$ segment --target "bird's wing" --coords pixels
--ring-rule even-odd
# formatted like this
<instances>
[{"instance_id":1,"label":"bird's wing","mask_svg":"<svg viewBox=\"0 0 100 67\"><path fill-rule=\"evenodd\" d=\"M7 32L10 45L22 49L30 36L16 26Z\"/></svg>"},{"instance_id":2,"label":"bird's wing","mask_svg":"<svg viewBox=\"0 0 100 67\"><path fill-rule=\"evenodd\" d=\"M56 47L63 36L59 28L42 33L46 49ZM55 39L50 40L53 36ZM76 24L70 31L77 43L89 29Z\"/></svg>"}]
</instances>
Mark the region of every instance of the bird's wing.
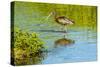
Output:
<instances>
[{"instance_id":1,"label":"bird's wing","mask_svg":"<svg viewBox=\"0 0 100 67\"><path fill-rule=\"evenodd\" d=\"M67 22L65 23L72 24L73 23L70 19L66 18L63 19Z\"/></svg>"}]
</instances>

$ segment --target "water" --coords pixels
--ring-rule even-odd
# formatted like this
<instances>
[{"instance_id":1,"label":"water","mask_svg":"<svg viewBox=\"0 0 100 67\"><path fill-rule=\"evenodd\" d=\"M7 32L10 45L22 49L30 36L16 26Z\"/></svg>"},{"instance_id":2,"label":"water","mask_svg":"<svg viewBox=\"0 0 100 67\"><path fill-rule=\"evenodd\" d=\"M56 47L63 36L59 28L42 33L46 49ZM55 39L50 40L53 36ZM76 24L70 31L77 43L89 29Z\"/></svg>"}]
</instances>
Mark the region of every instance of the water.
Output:
<instances>
[{"instance_id":1,"label":"water","mask_svg":"<svg viewBox=\"0 0 100 67\"><path fill-rule=\"evenodd\" d=\"M75 41L75 43L69 46L59 46L56 48L53 46L55 45L54 42L59 39L63 38L64 33L60 32L54 32L50 31L55 29L50 28L47 28L47 31L36 31L39 35L40 33L40 38L44 41L46 46L48 47L48 51L49 51L47 55L43 61L40 63L44 64L48 64L61 63L72 62L76 62L91 61L95 61L98 59L96 58L97 54L96 56L97 51L96 48L97 50L96 39L96 32L92 30L87 28L83 28L79 30L77 28L71 29L69 27L69 29L65 35L66 35L66 38L70 39ZM56 30L59 30L59 28L56 28ZM41 30L40 28L39 30Z\"/></svg>"},{"instance_id":2,"label":"water","mask_svg":"<svg viewBox=\"0 0 100 67\"><path fill-rule=\"evenodd\" d=\"M55 35L56 36L54 39L53 37L48 39L47 41L46 39L46 45L50 46L49 47L49 51L51 52L49 52L47 57L42 61L42 64L46 64L61 63L72 62L87 61L95 61L96 59L96 51L97 53L96 48L96 38L93 38L94 35L96 37L95 33L91 32L92 33L91 37L88 37L86 33L87 32L82 31L78 31L76 32L72 32L68 33L68 38L69 38L75 41L75 43L73 45L69 46L62 46L55 48L54 47L54 41L57 40L57 37L58 36L60 35ZM58 38L58 39L62 37L63 36L59 37Z\"/></svg>"}]
</instances>

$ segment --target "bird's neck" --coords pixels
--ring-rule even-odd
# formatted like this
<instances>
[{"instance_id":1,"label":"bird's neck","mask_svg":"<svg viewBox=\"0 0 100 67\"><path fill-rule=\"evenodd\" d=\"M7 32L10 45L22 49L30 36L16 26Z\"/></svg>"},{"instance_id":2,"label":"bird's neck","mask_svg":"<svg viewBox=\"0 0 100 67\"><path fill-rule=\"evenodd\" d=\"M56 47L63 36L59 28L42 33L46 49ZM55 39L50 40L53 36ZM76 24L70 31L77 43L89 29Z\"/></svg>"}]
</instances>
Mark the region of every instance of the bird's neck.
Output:
<instances>
[{"instance_id":1,"label":"bird's neck","mask_svg":"<svg viewBox=\"0 0 100 67\"><path fill-rule=\"evenodd\" d=\"M54 18L57 18L57 15L54 15Z\"/></svg>"}]
</instances>

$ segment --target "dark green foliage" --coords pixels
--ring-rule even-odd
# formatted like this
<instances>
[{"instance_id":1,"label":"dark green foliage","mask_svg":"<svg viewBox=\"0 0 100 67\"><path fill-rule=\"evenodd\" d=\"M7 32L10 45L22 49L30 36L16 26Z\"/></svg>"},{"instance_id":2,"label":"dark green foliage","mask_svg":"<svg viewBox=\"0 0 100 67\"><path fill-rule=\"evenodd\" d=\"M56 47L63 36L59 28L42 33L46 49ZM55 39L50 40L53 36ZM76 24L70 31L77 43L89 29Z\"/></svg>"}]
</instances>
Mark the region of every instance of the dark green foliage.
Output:
<instances>
[{"instance_id":1,"label":"dark green foliage","mask_svg":"<svg viewBox=\"0 0 100 67\"><path fill-rule=\"evenodd\" d=\"M12 60L14 60L14 65L18 65L33 64L37 64L41 62L41 61L44 57L44 52L41 50L45 50L44 43L44 42L39 39L36 33L30 33L22 31L16 28L14 32L14 42L11 46L13 47L10 49L14 50L12 52Z\"/></svg>"}]
</instances>

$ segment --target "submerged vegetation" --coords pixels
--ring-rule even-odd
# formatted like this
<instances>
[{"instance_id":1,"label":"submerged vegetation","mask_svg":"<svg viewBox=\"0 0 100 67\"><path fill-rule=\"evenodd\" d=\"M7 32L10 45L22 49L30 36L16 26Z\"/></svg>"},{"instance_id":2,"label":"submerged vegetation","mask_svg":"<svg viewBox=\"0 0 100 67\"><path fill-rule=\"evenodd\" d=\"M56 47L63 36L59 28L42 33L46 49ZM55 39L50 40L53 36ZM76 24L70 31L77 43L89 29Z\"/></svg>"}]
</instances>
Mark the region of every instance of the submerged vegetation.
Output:
<instances>
[{"instance_id":1,"label":"submerged vegetation","mask_svg":"<svg viewBox=\"0 0 100 67\"><path fill-rule=\"evenodd\" d=\"M37 64L41 62L41 61L44 57L45 53L43 52L45 49L44 42L40 39L36 33L30 33L22 31L18 29L15 29L15 31L11 33L13 33L13 37L12 35L13 39L12 41L13 41L11 46L13 47L11 47L12 51L12 58L11 56L12 60L13 65L18 65L33 64Z\"/></svg>"}]
</instances>

